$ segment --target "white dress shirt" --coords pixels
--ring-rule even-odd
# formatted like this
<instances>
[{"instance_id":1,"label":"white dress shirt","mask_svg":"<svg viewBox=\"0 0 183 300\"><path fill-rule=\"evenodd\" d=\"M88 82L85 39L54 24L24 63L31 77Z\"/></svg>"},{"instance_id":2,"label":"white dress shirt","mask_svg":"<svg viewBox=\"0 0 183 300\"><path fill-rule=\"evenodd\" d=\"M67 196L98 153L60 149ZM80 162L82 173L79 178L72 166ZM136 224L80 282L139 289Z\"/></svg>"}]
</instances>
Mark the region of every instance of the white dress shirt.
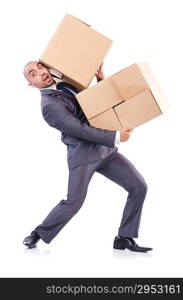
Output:
<instances>
[{"instance_id":1,"label":"white dress shirt","mask_svg":"<svg viewBox=\"0 0 183 300\"><path fill-rule=\"evenodd\" d=\"M115 145L119 145L120 143L120 131L118 131L120 130L116 131L115 144Z\"/></svg>"},{"instance_id":2,"label":"white dress shirt","mask_svg":"<svg viewBox=\"0 0 183 300\"><path fill-rule=\"evenodd\" d=\"M55 83L54 84L50 86L45 88L41 88L40 90L51 89L55 89L56 91L56 85L58 82L65 81L59 78L54 77L56 78L53 79L57 82ZM120 144L120 131L116 131L115 142L115 144L116 146ZM71 92L74 94L77 94L72 90Z\"/></svg>"}]
</instances>

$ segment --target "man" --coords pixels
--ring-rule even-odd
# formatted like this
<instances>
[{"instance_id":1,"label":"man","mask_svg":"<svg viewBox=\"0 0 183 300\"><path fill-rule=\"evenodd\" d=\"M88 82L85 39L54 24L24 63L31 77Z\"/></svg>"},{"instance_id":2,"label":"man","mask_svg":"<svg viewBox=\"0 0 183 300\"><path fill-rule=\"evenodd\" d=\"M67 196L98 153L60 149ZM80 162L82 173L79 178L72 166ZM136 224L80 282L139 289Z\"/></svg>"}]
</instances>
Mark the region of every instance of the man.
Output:
<instances>
[{"instance_id":1,"label":"man","mask_svg":"<svg viewBox=\"0 0 183 300\"><path fill-rule=\"evenodd\" d=\"M81 207L85 199L89 183L94 173L97 172L105 176L119 185L128 191L128 195L118 233L114 240L113 249L127 249L138 252L146 252L153 249L148 247L140 247L133 239L138 237L138 233L142 209L147 190L147 184L142 176L128 159L118 152L117 144L128 140L132 129L118 131L101 129L90 126L80 106L75 97L77 90L71 85L65 82L64 79L55 78L45 66L39 62L31 61L26 64L24 68L24 75L28 82L29 86L39 88L42 97L41 102L42 115L47 123L61 132L61 140L67 147L68 152L67 157L69 171L68 192L66 200L62 200L57 204L40 225L33 230L30 235L25 238L23 242L28 248L34 248L40 239L49 244L57 234L78 211ZM103 80L104 74L101 66L96 74L97 81Z\"/></svg>"}]
</instances>

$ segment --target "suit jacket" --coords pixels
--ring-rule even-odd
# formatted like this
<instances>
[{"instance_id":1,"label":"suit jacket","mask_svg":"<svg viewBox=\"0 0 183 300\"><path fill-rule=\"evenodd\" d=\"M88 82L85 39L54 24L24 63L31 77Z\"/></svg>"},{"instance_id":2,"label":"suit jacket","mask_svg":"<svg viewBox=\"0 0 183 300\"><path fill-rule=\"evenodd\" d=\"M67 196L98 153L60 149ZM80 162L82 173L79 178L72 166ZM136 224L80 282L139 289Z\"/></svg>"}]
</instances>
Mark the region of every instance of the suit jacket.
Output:
<instances>
[{"instance_id":1,"label":"suit jacket","mask_svg":"<svg viewBox=\"0 0 183 300\"><path fill-rule=\"evenodd\" d=\"M57 129L61 132L61 139L64 144L67 145L67 157L68 165L69 169L82 165L106 158L109 155L113 152L119 149L114 145L115 141L116 131L109 130L96 128L91 126L85 116L77 100L74 95L70 95L65 93L64 91L51 89L46 89L44 90L40 90L41 94L41 108L43 117L48 124L53 127Z\"/></svg>"}]
</instances>

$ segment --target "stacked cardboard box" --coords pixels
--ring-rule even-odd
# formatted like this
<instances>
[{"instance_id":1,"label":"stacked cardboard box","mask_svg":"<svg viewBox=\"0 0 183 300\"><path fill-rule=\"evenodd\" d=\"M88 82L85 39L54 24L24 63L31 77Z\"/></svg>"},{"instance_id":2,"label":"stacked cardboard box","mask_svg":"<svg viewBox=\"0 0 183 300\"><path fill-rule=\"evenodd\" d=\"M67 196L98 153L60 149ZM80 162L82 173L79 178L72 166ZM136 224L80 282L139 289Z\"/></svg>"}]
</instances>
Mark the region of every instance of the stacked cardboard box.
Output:
<instances>
[{"instance_id":1,"label":"stacked cardboard box","mask_svg":"<svg viewBox=\"0 0 183 300\"><path fill-rule=\"evenodd\" d=\"M91 87L77 94L77 99L91 125L95 127L113 130L119 130L130 127L134 128L162 114L167 109L168 104L160 88L158 83L147 62L140 62L132 65L120 71Z\"/></svg>"},{"instance_id":2,"label":"stacked cardboard box","mask_svg":"<svg viewBox=\"0 0 183 300\"><path fill-rule=\"evenodd\" d=\"M93 29L87 24L69 14L66 14L63 20L62 20L39 60L41 62L48 67L52 71L59 76L63 74L66 81L70 82L72 84L81 91L82 90L88 87L104 59L112 43L112 41L100 33Z\"/></svg>"},{"instance_id":3,"label":"stacked cardboard box","mask_svg":"<svg viewBox=\"0 0 183 300\"><path fill-rule=\"evenodd\" d=\"M95 127L113 130L120 130L124 128L130 127L134 128L162 114L168 106L167 102L147 62L137 63L132 65L111 76L89 88L88 87L104 59L112 43L112 41L93 29L87 24L76 18L68 14L66 14L39 60L50 69L50 71L58 75L64 74L64 80L67 81L77 88L81 92L77 95L77 99L91 125Z\"/></svg>"}]
</instances>

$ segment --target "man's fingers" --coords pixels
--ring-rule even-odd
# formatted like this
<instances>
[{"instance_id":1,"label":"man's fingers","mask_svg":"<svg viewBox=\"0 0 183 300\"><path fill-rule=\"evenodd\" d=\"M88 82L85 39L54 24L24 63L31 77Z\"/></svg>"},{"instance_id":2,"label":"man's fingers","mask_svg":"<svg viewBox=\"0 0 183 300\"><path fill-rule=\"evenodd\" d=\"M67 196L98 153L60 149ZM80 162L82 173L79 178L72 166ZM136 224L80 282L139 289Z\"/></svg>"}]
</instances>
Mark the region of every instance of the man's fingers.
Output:
<instances>
[{"instance_id":1,"label":"man's fingers","mask_svg":"<svg viewBox=\"0 0 183 300\"><path fill-rule=\"evenodd\" d=\"M134 130L132 129L134 128L126 128L128 129L124 129L129 132Z\"/></svg>"}]
</instances>

